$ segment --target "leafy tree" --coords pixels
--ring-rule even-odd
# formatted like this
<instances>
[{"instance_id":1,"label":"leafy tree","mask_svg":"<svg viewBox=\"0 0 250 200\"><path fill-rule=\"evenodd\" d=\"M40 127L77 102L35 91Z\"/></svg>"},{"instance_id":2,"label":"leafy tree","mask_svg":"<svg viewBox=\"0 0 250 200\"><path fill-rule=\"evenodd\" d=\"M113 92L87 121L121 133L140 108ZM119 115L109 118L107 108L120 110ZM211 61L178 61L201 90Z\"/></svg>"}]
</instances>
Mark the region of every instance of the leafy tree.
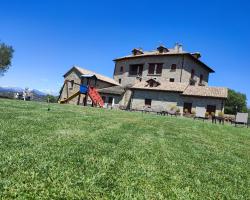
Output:
<instances>
[{"instance_id":1,"label":"leafy tree","mask_svg":"<svg viewBox=\"0 0 250 200\"><path fill-rule=\"evenodd\" d=\"M228 95L228 99L226 100L225 107L225 113L230 114L236 114L238 112L247 112L247 98L245 94L238 92L235 91L231 89L229 89Z\"/></svg>"},{"instance_id":2,"label":"leafy tree","mask_svg":"<svg viewBox=\"0 0 250 200\"><path fill-rule=\"evenodd\" d=\"M4 43L0 43L0 75L4 75L4 73L8 70L11 65L11 61L13 56L14 50L11 46L9 46Z\"/></svg>"},{"instance_id":3,"label":"leafy tree","mask_svg":"<svg viewBox=\"0 0 250 200\"><path fill-rule=\"evenodd\" d=\"M51 103L57 103L57 101L58 97L52 95L48 95L45 97L47 98L45 99Z\"/></svg>"}]
</instances>

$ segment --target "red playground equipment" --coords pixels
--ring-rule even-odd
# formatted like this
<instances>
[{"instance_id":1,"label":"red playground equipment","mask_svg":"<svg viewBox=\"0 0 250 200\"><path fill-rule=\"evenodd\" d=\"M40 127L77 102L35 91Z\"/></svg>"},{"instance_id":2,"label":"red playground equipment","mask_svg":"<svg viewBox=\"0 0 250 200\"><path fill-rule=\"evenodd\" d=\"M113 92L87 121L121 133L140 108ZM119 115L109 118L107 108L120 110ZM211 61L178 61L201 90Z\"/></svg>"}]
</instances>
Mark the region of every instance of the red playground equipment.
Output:
<instances>
[{"instance_id":1,"label":"red playground equipment","mask_svg":"<svg viewBox=\"0 0 250 200\"><path fill-rule=\"evenodd\" d=\"M88 98L89 96L92 102L92 106L97 106L102 107L104 106L104 102L102 98L95 87L91 85L91 80L94 80L94 85L96 86L97 79L95 75L82 75L81 78L82 79L81 82L82 84L78 84L71 81L65 81L64 86L69 82L71 82L71 84L80 86L80 90L64 99L59 102L60 103L62 104L67 103L71 100L78 96L83 95L81 94L85 95L84 98L84 104L86 107ZM86 80L87 84L83 84L85 80ZM68 87L67 88L68 90Z\"/></svg>"}]
</instances>

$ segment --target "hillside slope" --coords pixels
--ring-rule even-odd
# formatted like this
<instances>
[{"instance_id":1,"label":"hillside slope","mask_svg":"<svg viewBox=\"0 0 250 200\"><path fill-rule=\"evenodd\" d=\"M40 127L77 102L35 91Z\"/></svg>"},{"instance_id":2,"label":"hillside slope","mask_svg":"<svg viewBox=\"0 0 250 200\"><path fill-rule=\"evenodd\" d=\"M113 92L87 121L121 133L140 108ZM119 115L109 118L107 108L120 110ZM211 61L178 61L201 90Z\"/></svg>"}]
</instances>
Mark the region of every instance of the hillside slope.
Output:
<instances>
[{"instance_id":1,"label":"hillside slope","mask_svg":"<svg viewBox=\"0 0 250 200\"><path fill-rule=\"evenodd\" d=\"M31 102L25 102L0 99L0 156L0 198L18 198L23 199L32 198L51 199L55 198L74 199L86 198L91 199L193 199L250 199L250 129L233 127L228 125L215 125L205 122L188 119L165 117L146 114L107 110L57 104L51 105L51 111L47 112L47 104Z\"/></svg>"}]
</instances>

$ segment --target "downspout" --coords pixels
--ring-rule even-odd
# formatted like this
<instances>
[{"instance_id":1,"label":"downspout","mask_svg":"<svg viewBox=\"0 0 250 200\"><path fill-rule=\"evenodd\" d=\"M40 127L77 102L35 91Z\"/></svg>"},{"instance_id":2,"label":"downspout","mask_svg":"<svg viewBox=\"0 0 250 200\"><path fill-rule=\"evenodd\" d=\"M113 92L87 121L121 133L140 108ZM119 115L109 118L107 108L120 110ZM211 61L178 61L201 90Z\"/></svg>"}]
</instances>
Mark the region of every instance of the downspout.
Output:
<instances>
[{"instance_id":1,"label":"downspout","mask_svg":"<svg viewBox=\"0 0 250 200\"><path fill-rule=\"evenodd\" d=\"M180 82L182 82L182 73L184 66L184 55L183 53L182 61L182 65L180 78Z\"/></svg>"}]
</instances>

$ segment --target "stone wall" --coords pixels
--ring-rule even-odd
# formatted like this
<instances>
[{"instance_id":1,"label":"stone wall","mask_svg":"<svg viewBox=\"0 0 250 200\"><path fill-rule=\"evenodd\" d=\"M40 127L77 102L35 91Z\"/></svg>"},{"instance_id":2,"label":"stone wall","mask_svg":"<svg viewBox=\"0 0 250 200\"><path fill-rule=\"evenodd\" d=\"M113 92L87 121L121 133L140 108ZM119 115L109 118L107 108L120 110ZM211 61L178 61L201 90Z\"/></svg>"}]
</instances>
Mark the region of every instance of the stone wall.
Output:
<instances>
[{"instance_id":1,"label":"stone wall","mask_svg":"<svg viewBox=\"0 0 250 200\"><path fill-rule=\"evenodd\" d=\"M151 78L155 78L160 82L164 81L168 82L170 78L174 78L176 82L189 82L191 75L191 71L194 67L195 71L195 79L199 80L200 74L203 74L204 84L207 85L209 75L209 71L203 67L203 66L186 55L166 55L164 56L157 56L141 57L137 57L124 60L117 61L115 67L114 74L114 78L118 83L121 78L121 85L126 86L130 84L134 84L137 82L136 75L129 75L129 69L130 65L135 64L143 64L143 70L142 79L147 80ZM162 75L148 75L148 71L149 63L163 63ZM174 71L171 70L171 65L176 63L176 70ZM123 73L119 72L121 67L123 67Z\"/></svg>"},{"instance_id":2,"label":"stone wall","mask_svg":"<svg viewBox=\"0 0 250 200\"><path fill-rule=\"evenodd\" d=\"M183 108L184 102L188 103L192 103L192 108L195 110L196 107L205 108L206 110L207 105L215 105L216 107L216 114L221 111L224 111L224 100L220 99L211 98L195 97L187 97L180 94L182 93L172 92L158 91L138 90L134 90L133 94L133 98L131 104L131 108L140 110L141 108L142 110L145 105L145 99L152 99L151 108L156 110L160 107L164 109L164 110L168 110L173 106L177 106L180 110L181 113L183 113Z\"/></svg>"}]
</instances>

